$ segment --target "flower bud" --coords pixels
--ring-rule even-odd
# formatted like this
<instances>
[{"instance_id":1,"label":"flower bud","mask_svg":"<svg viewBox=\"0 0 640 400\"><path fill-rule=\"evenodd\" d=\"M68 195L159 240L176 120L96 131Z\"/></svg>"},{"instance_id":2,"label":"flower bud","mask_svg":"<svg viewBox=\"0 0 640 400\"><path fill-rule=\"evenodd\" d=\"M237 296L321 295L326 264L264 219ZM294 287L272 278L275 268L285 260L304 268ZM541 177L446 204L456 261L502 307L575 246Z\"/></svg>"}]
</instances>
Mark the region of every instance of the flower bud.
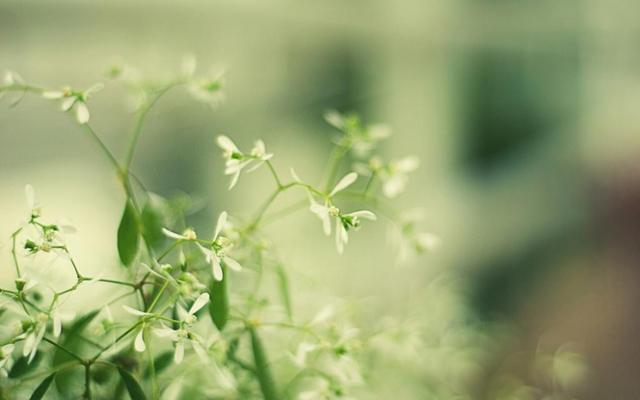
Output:
<instances>
[{"instance_id":1,"label":"flower bud","mask_svg":"<svg viewBox=\"0 0 640 400\"><path fill-rule=\"evenodd\" d=\"M17 278L15 281L15 285L18 292L21 292L24 288L26 284L26 280L23 278Z\"/></svg>"}]
</instances>

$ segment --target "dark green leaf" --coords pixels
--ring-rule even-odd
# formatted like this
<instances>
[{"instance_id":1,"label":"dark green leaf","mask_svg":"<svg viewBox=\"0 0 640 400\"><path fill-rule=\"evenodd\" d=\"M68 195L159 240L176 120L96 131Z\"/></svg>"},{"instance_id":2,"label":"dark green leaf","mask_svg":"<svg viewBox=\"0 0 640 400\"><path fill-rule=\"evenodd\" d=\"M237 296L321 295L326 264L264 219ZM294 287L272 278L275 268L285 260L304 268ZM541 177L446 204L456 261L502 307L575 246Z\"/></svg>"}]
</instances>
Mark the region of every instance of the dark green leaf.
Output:
<instances>
[{"instance_id":1,"label":"dark green leaf","mask_svg":"<svg viewBox=\"0 0 640 400\"><path fill-rule=\"evenodd\" d=\"M136 211L131 201L127 200L117 233L117 241L118 253L121 261L125 266L129 266L134 260L138 250L140 227Z\"/></svg>"},{"instance_id":2,"label":"dark green leaf","mask_svg":"<svg viewBox=\"0 0 640 400\"><path fill-rule=\"evenodd\" d=\"M277 400L278 398L274 381L267 356L262 343L254 327L250 327L249 330L251 338L252 349L256 372L262 394L265 400Z\"/></svg>"},{"instance_id":3,"label":"dark green leaf","mask_svg":"<svg viewBox=\"0 0 640 400\"><path fill-rule=\"evenodd\" d=\"M166 225L165 221L164 212L166 206L163 199L158 196L149 193L149 198L141 213L141 218L142 232L147 241L155 250L159 250L163 245L165 241L165 237L162 232L162 228Z\"/></svg>"},{"instance_id":4,"label":"dark green leaf","mask_svg":"<svg viewBox=\"0 0 640 400\"><path fill-rule=\"evenodd\" d=\"M127 371L119 367L118 366L118 370L120 374L128 392L132 400L146 400L146 397L140 385L137 381L134 376Z\"/></svg>"},{"instance_id":5,"label":"dark green leaf","mask_svg":"<svg viewBox=\"0 0 640 400\"><path fill-rule=\"evenodd\" d=\"M212 280L210 287L210 294L211 300L209 304L209 313L216 327L221 331L222 331L228 321L229 311L228 290L227 286L228 276L226 267L223 264L223 279L220 281Z\"/></svg>"},{"instance_id":6,"label":"dark green leaf","mask_svg":"<svg viewBox=\"0 0 640 400\"><path fill-rule=\"evenodd\" d=\"M53 373L43 380L38 386L33 393L30 398L30 400L38 400L42 399L50 386L56 374L54 373Z\"/></svg>"},{"instance_id":7,"label":"dark green leaf","mask_svg":"<svg viewBox=\"0 0 640 400\"><path fill-rule=\"evenodd\" d=\"M41 352L37 352L30 364L28 361L29 356L21 357L14 363L11 369L8 374L8 377L13 379L18 378L22 376L31 371L38 365L42 358Z\"/></svg>"},{"instance_id":8,"label":"dark green leaf","mask_svg":"<svg viewBox=\"0 0 640 400\"><path fill-rule=\"evenodd\" d=\"M291 298L290 295L288 277L283 265L279 264L277 270L277 274L279 291L282 298L282 302L285 308L289 321L291 322L293 318Z\"/></svg>"}]
</instances>

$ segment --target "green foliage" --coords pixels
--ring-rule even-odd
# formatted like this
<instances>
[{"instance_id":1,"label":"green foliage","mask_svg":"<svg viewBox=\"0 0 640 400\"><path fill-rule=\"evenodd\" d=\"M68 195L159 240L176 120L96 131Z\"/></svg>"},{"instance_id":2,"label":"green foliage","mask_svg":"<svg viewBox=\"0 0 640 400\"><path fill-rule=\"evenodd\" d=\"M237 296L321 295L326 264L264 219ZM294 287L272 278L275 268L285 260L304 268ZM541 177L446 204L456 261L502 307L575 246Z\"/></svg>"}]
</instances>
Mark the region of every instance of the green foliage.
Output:
<instances>
[{"instance_id":1,"label":"green foliage","mask_svg":"<svg viewBox=\"0 0 640 400\"><path fill-rule=\"evenodd\" d=\"M132 400L147 400L143 390L138 382L133 375L132 375L127 371L119 367L118 366L118 371L126 387L128 393Z\"/></svg>"},{"instance_id":2,"label":"green foliage","mask_svg":"<svg viewBox=\"0 0 640 400\"><path fill-rule=\"evenodd\" d=\"M43 398L50 386L55 377L55 373L53 373L43 380L38 386L33 393L30 398L30 400L39 400Z\"/></svg>"},{"instance_id":3,"label":"green foliage","mask_svg":"<svg viewBox=\"0 0 640 400\"><path fill-rule=\"evenodd\" d=\"M118 252L121 262L126 266L130 266L132 262L133 262L138 251L138 247L140 231L140 226L136 210L131 200L127 200L118 229L117 236L117 242Z\"/></svg>"},{"instance_id":4,"label":"green foliage","mask_svg":"<svg viewBox=\"0 0 640 400\"><path fill-rule=\"evenodd\" d=\"M209 313L211 318L218 330L222 331L226 325L229 317L229 305L228 282L229 278L226 272L226 267L223 266L223 278L219 281L215 280L211 280L209 292L213 300L209 304Z\"/></svg>"}]
</instances>

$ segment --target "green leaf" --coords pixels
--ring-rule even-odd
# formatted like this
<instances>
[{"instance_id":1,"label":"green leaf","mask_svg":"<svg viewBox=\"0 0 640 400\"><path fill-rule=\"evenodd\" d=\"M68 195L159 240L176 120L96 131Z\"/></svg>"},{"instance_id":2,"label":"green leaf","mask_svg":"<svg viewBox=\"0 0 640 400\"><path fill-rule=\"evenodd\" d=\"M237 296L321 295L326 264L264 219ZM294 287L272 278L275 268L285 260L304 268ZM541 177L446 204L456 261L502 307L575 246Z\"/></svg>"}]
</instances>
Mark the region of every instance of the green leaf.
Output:
<instances>
[{"instance_id":1,"label":"green leaf","mask_svg":"<svg viewBox=\"0 0 640 400\"><path fill-rule=\"evenodd\" d=\"M262 394L265 400L277 400L278 398L273 376L270 368L268 359L262 343L254 327L250 327L249 330L251 338L252 349L256 372Z\"/></svg>"},{"instance_id":2,"label":"green leaf","mask_svg":"<svg viewBox=\"0 0 640 400\"><path fill-rule=\"evenodd\" d=\"M156 250L161 249L166 239L162 231L162 229L166 224L164 213L166 206L165 201L159 196L150 193L149 198L142 210L141 215L141 222L142 232L148 243Z\"/></svg>"},{"instance_id":3,"label":"green leaf","mask_svg":"<svg viewBox=\"0 0 640 400\"><path fill-rule=\"evenodd\" d=\"M26 374L34 369L38 365L42 358L41 352L37 352L32 361L28 363L29 356L21 357L14 363L11 369L8 374L8 377L13 379L18 378Z\"/></svg>"},{"instance_id":4,"label":"green leaf","mask_svg":"<svg viewBox=\"0 0 640 400\"><path fill-rule=\"evenodd\" d=\"M146 397L140 385L133 375L132 375L127 371L119 367L118 366L118 370L120 374L128 392L132 400L146 400Z\"/></svg>"},{"instance_id":5,"label":"green leaf","mask_svg":"<svg viewBox=\"0 0 640 400\"><path fill-rule=\"evenodd\" d=\"M211 300L209 304L209 313L214 323L218 330L222 331L228 321L229 313L228 289L227 284L228 276L227 269L224 265L222 266L223 272L223 279L220 281L212 280L210 287L210 293Z\"/></svg>"},{"instance_id":6,"label":"green leaf","mask_svg":"<svg viewBox=\"0 0 640 400\"><path fill-rule=\"evenodd\" d=\"M291 322L293 318L292 306L290 294L288 278L287 273L282 264L279 264L277 270L278 286L282 300L284 306L289 320Z\"/></svg>"},{"instance_id":7,"label":"green leaf","mask_svg":"<svg viewBox=\"0 0 640 400\"><path fill-rule=\"evenodd\" d=\"M118 253L121 261L125 266L129 266L133 261L138 251L139 238L140 232L140 227L136 211L131 201L127 200L117 233L117 241Z\"/></svg>"},{"instance_id":8,"label":"green leaf","mask_svg":"<svg viewBox=\"0 0 640 400\"><path fill-rule=\"evenodd\" d=\"M42 399L49 388L56 374L54 373L53 373L43 380L38 386L33 393L30 398L30 400L38 400Z\"/></svg>"},{"instance_id":9,"label":"green leaf","mask_svg":"<svg viewBox=\"0 0 640 400\"><path fill-rule=\"evenodd\" d=\"M30 400L39 400L44 397L44 394L49 390L49 386L51 386L51 383L56 376L55 371L54 373L46 377L44 381L43 380L33 392L33 393L29 399Z\"/></svg>"}]
</instances>

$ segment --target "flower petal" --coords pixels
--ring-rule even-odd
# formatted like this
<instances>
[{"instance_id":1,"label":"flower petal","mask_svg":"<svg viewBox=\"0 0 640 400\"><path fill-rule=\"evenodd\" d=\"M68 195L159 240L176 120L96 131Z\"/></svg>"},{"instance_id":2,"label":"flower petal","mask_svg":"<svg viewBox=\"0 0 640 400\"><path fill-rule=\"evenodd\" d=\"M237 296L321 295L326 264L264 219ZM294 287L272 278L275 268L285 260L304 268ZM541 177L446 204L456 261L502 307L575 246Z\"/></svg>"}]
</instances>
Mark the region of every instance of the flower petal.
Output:
<instances>
[{"instance_id":1,"label":"flower petal","mask_svg":"<svg viewBox=\"0 0 640 400\"><path fill-rule=\"evenodd\" d=\"M357 173L353 172L351 172L343 177L336 185L329 195L329 197L330 197L343 190L355 182L358 177Z\"/></svg>"},{"instance_id":2,"label":"flower petal","mask_svg":"<svg viewBox=\"0 0 640 400\"><path fill-rule=\"evenodd\" d=\"M53 316L53 334L56 338L60 336L62 330L62 326L61 317L59 313L54 311Z\"/></svg>"},{"instance_id":3,"label":"flower petal","mask_svg":"<svg viewBox=\"0 0 640 400\"><path fill-rule=\"evenodd\" d=\"M63 97L64 97L64 92L60 91L46 91L42 93L42 97L46 99L59 99Z\"/></svg>"},{"instance_id":4,"label":"flower petal","mask_svg":"<svg viewBox=\"0 0 640 400\"><path fill-rule=\"evenodd\" d=\"M125 305L122 305L123 309L130 314L137 316L145 316L150 315L150 314L133 308Z\"/></svg>"},{"instance_id":5,"label":"flower petal","mask_svg":"<svg viewBox=\"0 0 640 400\"><path fill-rule=\"evenodd\" d=\"M206 364L210 362L209 361L208 355L206 351L199 343L195 341L191 341L192 346L195 352L202 362Z\"/></svg>"},{"instance_id":6,"label":"flower petal","mask_svg":"<svg viewBox=\"0 0 640 400\"><path fill-rule=\"evenodd\" d=\"M165 228L162 228L162 233L166 236L173 239L180 240L184 240L187 238L186 237L180 234L174 232Z\"/></svg>"},{"instance_id":7,"label":"flower petal","mask_svg":"<svg viewBox=\"0 0 640 400\"><path fill-rule=\"evenodd\" d=\"M222 280L223 276L223 272L220 264L220 260L218 256L214 254L212 254L211 262L212 268L212 273L215 280L220 281Z\"/></svg>"},{"instance_id":8,"label":"flower petal","mask_svg":"<svg viewBox=\"0 0 640 400\"><path fill-rule=\"evenodd\" d=\"M144 340L144 330L142 329L141 328L135 339L134 343L134 347L137 352L143 352L146 350L146 346Z\"/></svg>"},{"instance_id":9,"label":"flower petal","mask_svg":"<svg viewBox=\"0 0 640 400\"><path fill-rule=\"evenodd\" d=\"M218 146L227 152L236 152L239 150L238 149L232 140L228 137L224 135L221 135L217 137L217 142Z\"/></svg>"},{"instance_id":10,"label":"flower petal","mask_svg":"<svg viewBox=\"0 0 640 400\"><path fill-rule=\"evenodd\" d=\"M293 168L292 166L290 169L290 173L294 181L301 183L302 181L296 172Z\"/></svg>"},{"instance_id":11,"label":"flower petal","mask_svg":"<svg viewBox=\"0 0 640 400\"><path fill-rule=\"evenodd\" d=\"M68 97L64 99L61 104L61 110L66 112L67 111L72 108L76 101L77 101L76 97Z\"/></svg>"},{"instance_id":12,"label":"flower petal","mask_svg":"<svg viewBox=\"0 0 640 400\"><path fill-rule=\"evenodd\" d=\"M235 260L230 257L225 257L223 261L228 267L235 271L240 271L242 270L242 266Z\"/></svg>"},{"instance_id":13,"label":"flower petal","mask_svg":"<svg viewBox=\"0 0 640 400\"><path fill-rule=\"evenodd\" d=\"M77 121L81 124L85 124L89 121L90 115L89 111L86 105L83 101L78 101L75 107Z\"/></svg>"},{"instance_id":14,"label":"flower petal","mask_svg":"<svg viewBox=\"0 0 640 400\"><path fill-rule=\"evenodd\" d=\"M368 219L373 221L377 220L377 216L372 212L367 210L360 210L344 215L347 216Z\"/></svg>"},{"instance_id":15,"label":"flower petal","mask_svg":"<svg viewBox=\"0 0 640 400\"><path fill-rule=\"evenodd\" d=\"M184 357L184 344L180 340L176 345L175 351L174 354L174 363L179 364L183 361Z\"/></svg>"},{"instance_id":16,"label":"flower petal","mask_svg":"<svg viewBox=\"0 0 640 400\"><path fill-rule=\"evenodd\" d=\"M219 216L216 226L214 234L213 241L217 240L216 239L226 226L227 218L228 216L226 211L223 211Z\"/></svg>"},{"instance_id":17,"label":"flower petal","mask_svg":"<svg viewBox=\"0 0 640 400\"><path fill-rule=\"evenodd\" d=\"M233 176L228 189L229 190L233 189L233 187L237 184L240 174L240 170L238 170Z\"/></svg>"},{"instance_id":18,"label":"flower petal","mask_svg":"<svg viewBox=\"0 0 640 400\"><path fill-rule=\"evenodd\" d=\"M188 312L188 314L192 315L194 314L207 304L210 300L210 298L209 294L205 292L200 295L195 301L191 307Z\"/></svg>"}]
</instances>

